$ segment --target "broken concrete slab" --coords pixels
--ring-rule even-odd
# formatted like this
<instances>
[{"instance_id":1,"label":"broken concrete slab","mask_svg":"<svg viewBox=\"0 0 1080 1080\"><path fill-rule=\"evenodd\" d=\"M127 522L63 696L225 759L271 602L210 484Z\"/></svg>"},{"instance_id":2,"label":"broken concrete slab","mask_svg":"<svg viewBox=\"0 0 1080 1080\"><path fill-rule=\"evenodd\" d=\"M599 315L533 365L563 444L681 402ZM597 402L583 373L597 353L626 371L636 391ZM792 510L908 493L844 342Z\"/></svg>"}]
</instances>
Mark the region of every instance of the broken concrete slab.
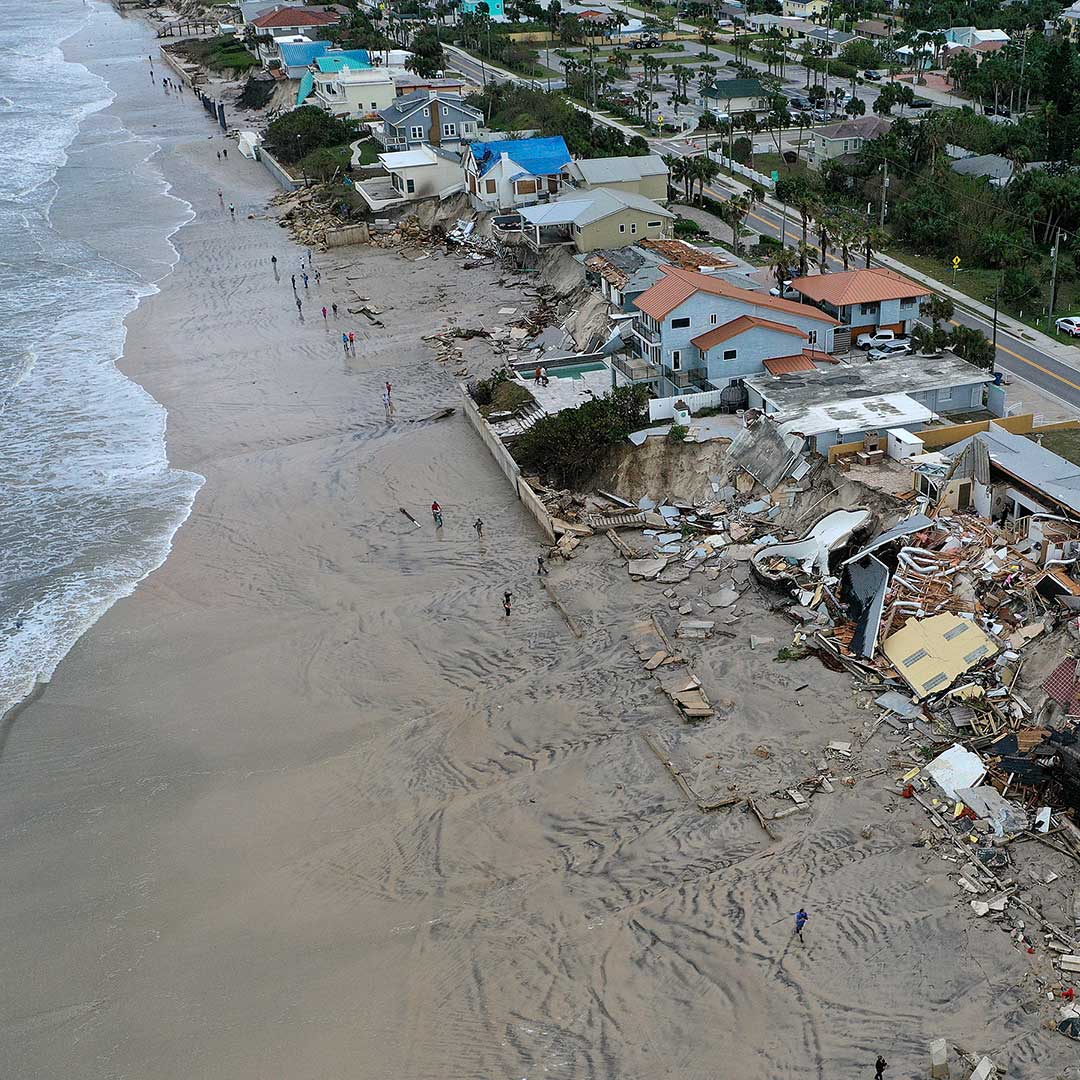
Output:
<instances>
[{"instance_id":1,"label":"broken concrete slab","mask_svg":"<svg viewBox=\"0 0 1080 1080\"><path fill-rule=\"evenodd\" d=\"M775 638L767 636L763 636L751 635L750 640L750 646L752 650L775 643Z\"/></svg>"},{"instance_id":2,"label":"broken concrete slab","mask_svg":"<svg viewBox=\"0 0 1080 1080\"><path fill-rule=\"evenodd\" d=\"M627 563L628 571L631 577L647 580L653 580L664 570L668 562L668 558L645 558L631 560Z\"/></svg>"},{"instance_id":3,"label":"broken concrete slab","mask_svg":"<svg viewBox=\"0 0 1080 1080\"><path fill-rule=\"evenodd\" d=\"M989 1057L983 1056L971 1074L970 1080L995 1080L997 1073L997 1067Z\"/></svg>"},{"instance_id":4,"label":"broken concrete slab","mask_svg":"<svg viewBox=\"0 0 1080 1080\"><path fill-rule=\"evenodd\" d=\"M733 588L725 588L716 592L709 594L704 597L705 603L712 608L726 608L732 606L739 598L740 593Z\"/></svg>"}]
</instances>

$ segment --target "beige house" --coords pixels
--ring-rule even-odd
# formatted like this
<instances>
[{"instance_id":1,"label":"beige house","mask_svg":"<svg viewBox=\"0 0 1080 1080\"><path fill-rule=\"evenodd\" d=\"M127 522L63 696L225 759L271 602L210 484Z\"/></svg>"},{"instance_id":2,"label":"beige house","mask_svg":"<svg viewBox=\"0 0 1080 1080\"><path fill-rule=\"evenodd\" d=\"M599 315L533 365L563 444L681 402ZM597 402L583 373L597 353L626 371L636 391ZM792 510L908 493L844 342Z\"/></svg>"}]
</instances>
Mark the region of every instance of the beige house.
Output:
<instances>
[{"instance_id":1,"label":"beige house","mask_svg":"<svg viewBox=\"0 0 1080 1080\"><path fill-rule=\"evenodd\" d=\"M574 192L552 202L522 208L520 212L523 222L522 231L526 243L536 251L563 245L572 245L579 252L626 247L646 239L666 239L672 236L674 215L655 202L638 194L604 188L591 191Z\"/></svg>"},{"instance_id":2,"label":"beige house","mask_svg":"<svg viewBox=\"0 0 1080 1080\"><path fill-rule=\"evenodd\" d=\"M456 152L425 144L409 150L381 153L378 158L386 173L356 184L355 188L372 210L376 211L404 203L432 198L446 198L462 189L460 157Z\"/></svg>"},{"instance_id":3,"label":"beige house","mask_svg":"<svg viewBox=\"0 0 1080 1080\"><path fill-rule=\"evenodd\" d=\"M867 143L888 133L892 122L882 117L866 115L823 126L812 132L809 144L808 162L811 167L820 170L826 162L857 153Z\"/></svg>"},{"instance_id":4,"label":"beige house","mask_svg":"<svg viewBox=\"0 0 1080 1080\"><path fill-rule=\"evenodd\" d=\"M607 189L634 193L662 203L667 203L669 168L660 155L646 155L574 160L564 169L564 177L578 189L593 190L602 187Z\"/></svg>"}]
</instances>

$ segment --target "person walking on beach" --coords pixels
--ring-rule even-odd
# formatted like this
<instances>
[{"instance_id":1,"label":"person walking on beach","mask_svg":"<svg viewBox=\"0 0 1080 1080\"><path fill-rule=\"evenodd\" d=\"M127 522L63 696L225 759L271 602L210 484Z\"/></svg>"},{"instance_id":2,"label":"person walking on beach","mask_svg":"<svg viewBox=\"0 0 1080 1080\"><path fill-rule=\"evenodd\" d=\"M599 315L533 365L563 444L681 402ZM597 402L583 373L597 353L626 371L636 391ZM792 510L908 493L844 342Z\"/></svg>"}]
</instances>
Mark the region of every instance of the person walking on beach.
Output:
<instances>
[{"instance_id":1,"label":"person walking on beach","mask_svg":"<svg viewBox=\"0 0 1080 1080\"><path fill-rule=\"evenodd\" d=\"M221 160L221 155L220 151L216 151L217 160L220 162Z\"/></svg>"},{"instance_id":2,"label":"person walking on beach","mask_svg":"<svg viewBox=\"0 0 1080 1080\"><path fill-rule=\"evenodd\" d=\"M307 272L302 272L303 284L306 290L309 286L309 278Z\"/></svg>"},{"instance_id":3,"label":"person walking on beach","mask_svg":"<svg viewBox=\"0 0 1080 1080\"><path fill-rule=\"evenodd\" d=\"M537 575L547 575L549 572L546 566L544 558L542 555L537 555Z\"/></svg>"},{"instance_id":4,"label":"person walking on beach","mask_svg":"<svg viewBox=\"0 0 1080 1080\"><path fill-rule=\"evenodd\" d=\"M324 324L327 322L328 310L324 305L321 310L322 310L322 316L324 320Z\"/></svg>"},{"instance_id":5,"label":"person walking on beach","mask_svg":"<svg viewBox=\"0 0 1080 1080\"><path fill-rule=\"evenodd\" d=\"M309 246L306 250L307 262L308 267L312 266L313 252Z\"/></svg>"},{"instance_id":6,"label":"person walking on beach","mask_svg":"<svg viewBox=\"0 0 1080 1080\"><path fill-rule=\"evenodd\" d=\"M234 204L230 203L229 206L229 210L231 217L232 221L235 222L235 208Z\"/></svg>"},{"instance_id":7,"label":"person walking on beach","mask_svg":"<svg viewBox=\"0 0 1080 1080\"><path fill-rule=\"evenodd\" d=\"M442 513L441 507L437 500L433 500L431 507L432 518L437 528L441 528L443 524Z\"/></svg>"},{"instance_id":8,"label":"person walking on beach","mask_svg":"<svg viewBox=\"0 0 1080 1080\"><path fill-rule=\"evenodd\" d=\"M512 594L508 591L504 591L503 602L504 611L506 617L510 617L512 609Z\"/></svg>"},{"instance_id":9,"label":"person walking on beach","mask_svg":"<svg viewBox=\"0 0 1080 1080\"><path fill-rule=\"evenodd\" d=\"M800 908L795 918L795 934L798 936L801 943L805 943L803 937L802 932L809 918L808 914L804 909Z\"/></svg>"},{"instance_id":10,"label":"person walking on beach","mask_svg":"<svg viewBox=\"0 0 1080 1080\"><path fill-rule=\"evenodd\" d=\"M276 255L272 255L271 259L272 266L276 272L277 260Z\"/></svg>"},{"instance_id":11,"label":"person walking on beach","mask_svg":"<svg viewBox=\"0 0 1080 1080\"><path fill-rule=\"evenodd\" d=\"M480 518L478 517L473 526L477 533L478 539L482 539L483 535L483 530L484 524Z\"/></svg>"},{"instance_id":12,"label":"person walking on beach","mask_svg":"<svg viewBox=\"0 0 1080 1080\"><path fill-rule=\"evenodd\" d=\"M313 272L317 286L321 284L321 273L319 269L315 268Z\"/></svg>"},{"instance_id":13,"label":"person walking on beach","mask_svg":"<svg viewBox=\"0 0 1080 1080\"><path fill-rule=\"evenodd\" d=\"M343 332L341 336L342 338L343 351L345 355L349 355L350 344L349 341L349 337L347 333Z\"/></svg>"},{"instance_id":14,"label":"person walking on beach","mask_svg":"<svg viewBox=\"0 0 1080 1080\"><path fill-rule=\"evenodd\" d=\"M298 311L302 318L302 302L298 295L297 297L296 295L295 300Z\"/></svg>"},{"instance_id":15,"label":"person walking on beach","mask_svg":"<svg viewBox=\"0 0 1080 1080\"><path fill-rule=\"evenodd\" d=\"M383 395L383 400L386 417L388 418L392 417L394 410L391 394L388 390L384 390Z\"/></svg>"},{"instance_id":16,"label":"person walking on beach","mask_svg":"<svg viewBox=\"0 0 1080 1080\"><path fill-rule=\"evenodd\" d=\"M296 278L294 273L291 277L291 282L294 293L295 295L297 291Z\"/></svg>"},{"instance_id":17,"label":"person walking on beach","mask_svg":"<svg viewBox=\"0 0 1080 1080\"><path fill-rule=\"evenodd\" d=\"M385 393L387 398L392 398L392 387L390 382L386 380L385 385Z\"/></svg>"},{"instance_id":18,"label":"person walking on beach","mask_svg":"<svg viewBox=\"0 0 1080 1080\"><path fill-rule=\"evenodd\" d=\"M875 1080L883 1080L884 1071L888 1066L887 1061L879 1053L875 1065Z\"/></svg>"},{"instance_id":19,"label":"person walking on beach","mask_svg":"<svg viewBox=\"0 0 1080 1080\"><path fill-rule=\"evenodd\" d=\"M219 199L219 203L222 209L224 209L223 193L221 189L218 189L217 194Z\"/></svg>"},{"instance_id":20,"label":"person walking on beach","mask_svg":"<svg viewBox=\"0 0 1080 1080\"><path fill-rule=\"evenodd\" d=\"M335 301L331 306L333 315L336 320L338 316L338 307Z\"/></svg>"},{"instance_id":21,"label":"person walking on beach","mask_svg":"<svg viewBox=\"0 0 1080 1080\"><path fill-rule=\"evenodd\" d=\"M348 334L349 349L352 355L355 356L355 335L353 331L349 331Z\"/></svg>"},{"instance_id":22,"label":"person walking on beach","mask_svg":"<svg viewBox=\"0 0 1080 1080\"><path fill-rule=\"evenodd\" d=\"M225 160L227 160L227 148L223 147L222 151L222 155Z\"/></svg>"}]
</instances>

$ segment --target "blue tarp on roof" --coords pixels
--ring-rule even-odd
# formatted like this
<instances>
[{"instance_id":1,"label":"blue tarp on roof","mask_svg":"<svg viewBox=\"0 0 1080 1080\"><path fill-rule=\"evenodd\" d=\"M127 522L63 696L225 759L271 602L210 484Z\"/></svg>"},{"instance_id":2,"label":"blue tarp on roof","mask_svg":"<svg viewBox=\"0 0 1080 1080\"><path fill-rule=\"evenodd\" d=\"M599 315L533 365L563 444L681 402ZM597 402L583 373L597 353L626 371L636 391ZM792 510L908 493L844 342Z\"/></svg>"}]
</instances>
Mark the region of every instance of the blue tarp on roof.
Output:
<instances>
[{"instance_id":1,"label":"blue tarp on roof","mask_svg":"<svg viewBox=\"0 0 1080 1080\"><path fill-rule=\"evenodd\" d=\"M562 136L474 143L471 148L482 176L499 161L502 153L507 153L511 160L532 175L537 176L556 174L572 159Z\"/></svg>"},{"instance_id":2,"label":"blue tarp on roof","mask_svg":"<svg viewBox=\"0 0 1080 1080\"><path fill-rule=\"evenodd\" d=\"M331 47L331 43L326 41L303 43L281 43L278 47L282 57L283 64L288 68L307 67L311 65L317 57L321 56Z\"/></svg>"},{"instance_id":3,"label":"blue tarp on roof","mask_svg":"<svg viewBox=\"0 0 1080 1080\"><path fill-rule=\"evenodd\" d=\"M361 49L355 50L345 50L317 57L315 62L320 71L326 73L338 72L344 69L360 70L372 68L368 51Z\"/></svg>"},{"instance_id":4,"label":"blue tarp on roof","mask_svg":"<svg viewBox=\"0 0 1080 1080\"><path fill-rule=\"evenodd\" d=\"M297 98L297 106L303 105L307 97L311 94L314 84L314 77L312 72L308 71L302 77L299 88Z\"/></svg>"}]
</instances>

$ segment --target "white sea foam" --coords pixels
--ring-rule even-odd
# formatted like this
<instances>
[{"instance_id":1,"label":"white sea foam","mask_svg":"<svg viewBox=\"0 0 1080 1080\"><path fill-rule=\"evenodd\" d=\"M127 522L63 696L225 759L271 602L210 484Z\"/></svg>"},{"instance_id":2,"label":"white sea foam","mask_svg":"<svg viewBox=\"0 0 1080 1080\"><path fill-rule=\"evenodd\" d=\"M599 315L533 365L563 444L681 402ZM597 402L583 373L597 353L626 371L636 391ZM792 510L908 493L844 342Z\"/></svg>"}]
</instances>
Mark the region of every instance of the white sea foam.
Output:
<instances>
[{"instance_id":1,"label":"white sea foam","mask_svg":"<svg viewBox=\"0 0 1080 1080\"><path fill-rule=\"evenodd\" d=\"M0 103L0 378L0 715L50 676L83 632L165 560L174 534L187 516L203 478L168 466L165 448L165 409L115 366L124 346L124 320L179 258L169 239L193 214L189 204L172 196L152 161L158 146L128 129L112 105L118 83L137 77L131 62L143 45L138 33L105 8L86 8L75 0L60 0L45 11L16 13L0 30L0 67L9 104ZM95 19L110 48L108 82L81 64L67 61L53 42L85 33Z\"/></svg>"}]
</instances>

